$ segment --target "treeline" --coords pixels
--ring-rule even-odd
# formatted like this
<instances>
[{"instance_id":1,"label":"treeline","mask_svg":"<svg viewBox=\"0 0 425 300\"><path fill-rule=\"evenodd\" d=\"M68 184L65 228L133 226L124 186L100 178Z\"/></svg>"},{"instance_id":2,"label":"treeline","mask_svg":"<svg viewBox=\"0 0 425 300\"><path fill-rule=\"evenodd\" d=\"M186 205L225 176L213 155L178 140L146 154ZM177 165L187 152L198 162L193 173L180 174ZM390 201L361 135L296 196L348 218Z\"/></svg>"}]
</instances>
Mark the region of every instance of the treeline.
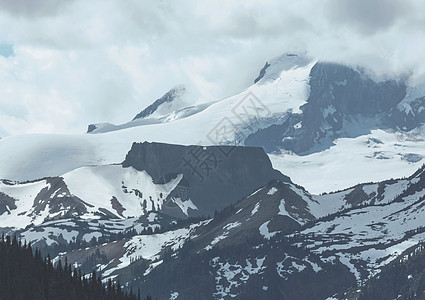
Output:
<instances>
[{"instance_id":1,"label":"treeline","mask_svg":"<svg viewBox=\"0 0 425 300\"><path fill-rule=\"evenodd\" d=\"M420 243L405 251L395 260L388 265L382 268L381 272L372 278L362 287L361 292L358 298L360 300L401 299L399 300L421 299L421 300L425 299L425 243Z\"/></svg>"},{"instance_id":2,"label":"treeline","mask_svg":"<svg viewBox=\"0 0 425 300\"><path fill-rule=\"evenodd\" d=\"M140 289L136 295L133 291L127 292L122 290L120 284L109 281L106 287L102 284L101 280L94 271L90 276L82 276L81 271L71 267L67 262L63 263L59 261L55 268L49 256L43 258L41 252L37 249L33 250L30 244L22 244L16 237L12 238L2 236L0 240L0 300L25 300L29 299L38 300L54 300L58 299L67 300L141 300ZM146 300L150 300L151 296L147 296Z\"/></svg>"}]
</instances>

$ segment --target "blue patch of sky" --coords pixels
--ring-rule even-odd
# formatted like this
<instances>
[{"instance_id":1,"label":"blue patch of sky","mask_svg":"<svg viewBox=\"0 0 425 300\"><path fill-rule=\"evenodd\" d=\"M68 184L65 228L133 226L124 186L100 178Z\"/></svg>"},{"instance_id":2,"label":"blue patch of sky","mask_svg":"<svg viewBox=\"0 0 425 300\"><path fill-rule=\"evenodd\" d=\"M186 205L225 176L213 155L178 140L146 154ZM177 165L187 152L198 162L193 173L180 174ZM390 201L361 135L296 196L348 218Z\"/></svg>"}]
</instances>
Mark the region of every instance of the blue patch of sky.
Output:
<instances>
[{"instance_id":1,"label":"blue patch of sky","mask_svg":"<svg viewBox=\"0 0 425 300\"><path fill-rule=\"evenodd\" d=\"M5 43L1 43L0 41L0 55L7 58L14 55L14 48L12 44Z\"/></svg>"}]
</instances>

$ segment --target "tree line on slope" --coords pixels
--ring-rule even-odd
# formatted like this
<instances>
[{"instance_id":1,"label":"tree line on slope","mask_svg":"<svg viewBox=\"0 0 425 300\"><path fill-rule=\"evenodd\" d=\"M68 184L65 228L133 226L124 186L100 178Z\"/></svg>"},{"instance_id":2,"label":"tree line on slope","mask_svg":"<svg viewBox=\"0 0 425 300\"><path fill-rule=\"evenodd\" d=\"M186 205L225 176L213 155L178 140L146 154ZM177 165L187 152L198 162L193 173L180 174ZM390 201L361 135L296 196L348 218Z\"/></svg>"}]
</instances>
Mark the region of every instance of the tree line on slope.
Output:
<instances>
[{"instance_id":1,"label":"tree line on slope","mask_svg":"<svg viewBox=\"0 0 425 300\"><path fill-rule=\"evenodd\" d=\"M15 237L11 238L7 235L6 239L2 234L0 241L0 300L23 300L27 299L42 300L53 300L57 299L70 300L141 300L140 290L135 295L132 291L128 292L123 291L119 283L115 284L110 280L105 288L101 280L94 271L90 276L82 276L81 271L74 269L66 262L63 265L60 260L56 266L54 266L49 256L43 258L39 249L32 250L31 244L23 244ZM151 300L151 296L147 296L144 300Z\"/></svg>"},{"instance_id":2,"label":"tree line on slope","mask_svg":"<svg viewBox=\"0 0 425 300\"><path fill-rule=\"evenodd\" d=\"M420 243L405 251L394 261L382 268L381 272L369 280L362 289L358 299L363 300L397 299L402 300L418 299L425 300L425 243Z\"/></svg>"}]
</instances>

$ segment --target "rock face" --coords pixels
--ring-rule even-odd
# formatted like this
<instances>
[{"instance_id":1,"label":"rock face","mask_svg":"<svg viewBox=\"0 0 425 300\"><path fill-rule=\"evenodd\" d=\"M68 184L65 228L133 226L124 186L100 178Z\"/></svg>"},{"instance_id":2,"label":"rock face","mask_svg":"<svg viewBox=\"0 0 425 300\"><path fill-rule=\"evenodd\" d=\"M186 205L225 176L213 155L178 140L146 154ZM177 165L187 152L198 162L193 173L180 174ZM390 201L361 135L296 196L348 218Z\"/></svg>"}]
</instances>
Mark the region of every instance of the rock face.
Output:
<instances>
[{"instance_id":1,"label":"rock face","mask_svg":"<svg viewBox=\"0 0 425 300\"><path fill-rule=\"evenodd\" d=\"M45 178L47 184L45 188L41 189L40 191L34 199L33 207L31 211L32 215L41 215L43 211L48 211L52 219L70 218L87 213L87 204L77 197L71 194L62 177Z\"/></svg>"},{"instance_id":2,"label":"rock face","mask_svg":"<svg viewBox=\"0 0 425 300\"><path fill-rule=\"evenodd\" d=\"M261 69L258 77L254 80L254 84L256 83L263 78L266 73L266 69L271 65L267 62L266 63L262 69Z\"/></svg>"},{"instance_id":3,"label":"rock face","mask_svg":"<svg viewBox=\"0 0 425 300\"><path fill-rule=\"evenodd\" d=\"M214 146L210 147L194 146L185 146L146 142L144 143L134 143L123 164L124 167L132 167L140 171L146 171L153 179L155 183L167 182L167 178L176 174L184 174L179 186L180 190L180 198L190 199L196 206L199 214L213 214L215 210L219 210L231 204L248 195L273 180L278 180L288 182L289 178L274 170L268 157L262 148L226 146Z\"/></svg>"},{"instance_id":4,"label":"rock face","mask_svg":"<svg viewBox=\"0 0 425 300\"><path fill-rule=\"evenodd\" d=\"M330 63L317 63L312 69L310 75L310 95L305 105L301 106L302 114L296 114L290 113L287 119L280 125L274 125L250 135L245 141L245 145L263 145L267 152L277 151L282 148L300 154L307 152L314 146L328 148L337 137L351 137L366 133L375 126L391 128L413 128L425 121L425 113L422 106L424 98L417 99L408 104L410 113L406 116L405 111L400 111L397 107L406 96L406 85L392 80L380 82L375 82L364 74L347 66ZM367 123L367 126L362 126L362 123Z\"/></svg>"},{"instance_id":5,"label":"rock face","mask_svg":"<svg viewBox=\"0 0 425 300\"><path fill-rule=\"evenodd\" d=\"M97 126L94 124L89 124L88 126L87 133L93 132L93 131L97 129Z\"/></svg>"},{"instance_id":6,"label":"rock face","mask_svg":"<svg viewBox=\"0 0 425 300\"><path fill-rule=\"evenodd\" d=\"M388 126L395 126L399 129L403 131L410 131L420 126L424 123L425 119L425 97L414 97L408 102L404 103L404 101L398 105L398 109L392 109L390 117L388 120Z\"/></svg>"},{"instance_id":7,"label":"rock face","mask_svg":"<svg viewBox=\"0 0 425 300\"><path fill-rule=\"evenodd\" d=\"M1 192L0 193L0 215L1 215L6 212L10 214L10 210L15 209L16 209L16 200L9 196Z\"/></svg>"},{"instance_id":8,"label":"rock face","mask_svg":"<svg viewBox=\"0 0 425 300\"><path fill-rule=\"evenodd\" d=\"M373 115L383 112L387 112L404 98L406 94L406 90L405 86L394 81L386 81L378 83L373 81L365 75L346 66L330 63L318 63L312 69L310 74L311 78L310 81L311 93L308 102L313 104L317 104L321 107L326 107L326 105L334 105L336 110L346 115L357 114Z\"/></svg>"}]
</instances>

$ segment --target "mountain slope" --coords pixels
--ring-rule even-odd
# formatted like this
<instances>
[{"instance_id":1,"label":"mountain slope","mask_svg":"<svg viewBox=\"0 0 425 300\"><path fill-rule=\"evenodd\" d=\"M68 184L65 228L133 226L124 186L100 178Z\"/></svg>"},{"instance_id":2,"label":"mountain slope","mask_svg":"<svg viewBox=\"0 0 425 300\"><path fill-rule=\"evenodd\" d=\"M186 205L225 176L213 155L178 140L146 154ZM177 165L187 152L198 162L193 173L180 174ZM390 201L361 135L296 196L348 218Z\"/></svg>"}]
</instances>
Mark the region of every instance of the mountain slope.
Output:
<instances>
[{"instance_id":1,"label":"mountain slope","mask_svg":"<svg viewBox=\"0 0 425 300\"><path fill-rule=\"evenodd\" d=\"M290 243L284 235L299 229L301 225L316 220L308 211L310 199L302 200L302 189L291 184L274 181L268 185L218 214L213 219L194 224L189 227L160 234L136 236L120 244L107 244L86 250L75 251L66 255L69 260L85 267L86 258L97 251L105 254L106 258L98 269L103 271L104 279L117 278L135 288L139 286L157 292L159 297L169 298L172 293L184 299L226 299L234 297L248 299L269 297L277 299L283 296L293 299L310 299L315 295L320 295L324 298L338 291L343 291L355 283L354 277L341 263L335 264L321 261L318 256ZM317 279L334 282L324 289ZM309 289L293 289L303 281ZM119 254L115 256L107 255L114 251L118 246ZM179 276L183 271L185 276Z\"/></svg>"},{"instance_id":2,"label":"mountain slope","mask_svg":"<svg viewBox=\"0 0 425 300\"><path fill-rule=\"evenodd\" d=\"M425 239L425 232L422 220L425 210L425 167L408 178L369 184L362 184L344 191L323 195L311 195L302 188L289 182L273 181L219 213L213 219L194 224L186 228L153 235L138 235L120 244L107 244L66 254L67 259L83 266L86 257L97 250L107 256L97 271L103 270L104 278L117 278L133 287L148 288L166 299L175 292L183 299L211 298L216 299L229 299L235 297L241 299L268 298L281 299L325 299L342 295L349 289L355 289L393 261L402 258L401 253ZM118 247L120 255L108 256L108 254ZM184 271L188 276L182 279L177 270Z\"/></svg>"},{"instance_id":3,"label":"mountain slope","mask_svg":"<svg viewBox=\"0 0 425 300\"><path fill-rule=\"evenodd\" d=\"M425 258L424 245L422 244L413 246L401 254L399 259L396 260L383 268L380 274L369 280L362 288L360 292L359 300L378 299L425 299Z\"/></svg>"}]
</instances>

